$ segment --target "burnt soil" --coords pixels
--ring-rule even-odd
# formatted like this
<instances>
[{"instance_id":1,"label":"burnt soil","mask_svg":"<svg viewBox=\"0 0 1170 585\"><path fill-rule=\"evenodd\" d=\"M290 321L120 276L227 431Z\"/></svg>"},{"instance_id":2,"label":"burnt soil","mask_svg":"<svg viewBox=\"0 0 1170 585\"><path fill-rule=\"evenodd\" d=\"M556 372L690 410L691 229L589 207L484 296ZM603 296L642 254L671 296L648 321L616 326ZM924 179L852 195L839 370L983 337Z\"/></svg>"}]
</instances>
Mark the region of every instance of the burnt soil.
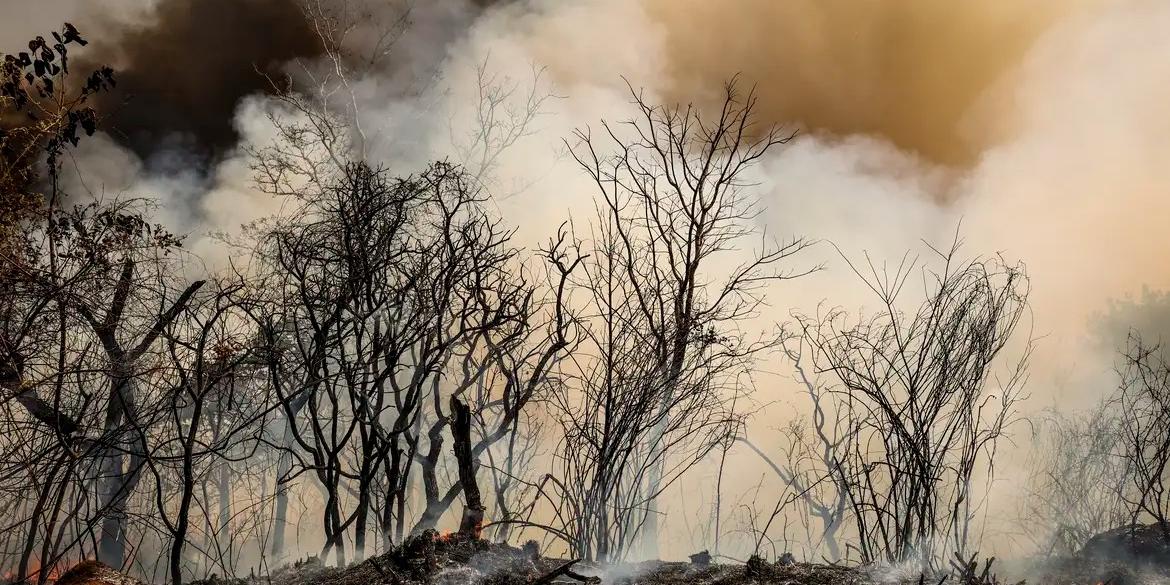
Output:
<instances>
[{"instance_id":1,"label":"burnt soil","mask_svg":"<svg viewBox=\"0 0 1170 585\"><path fill-rule=\"evenodd\" d=\"M314 559L280 569L259 584L246 581L192 584L197 585L408 585L425 584L542 585L561 583L677 585L769 584L800 585L1017 585L1021 579L1000 579L984 560L964 570L957 563L950 574L932 577L873 568L791 562L769 562L754 556L745 564L702 564L654 561L608 566L540 556L533 545L522 548L452 535L444 538L430 531L408 541L396 550L341 569L325 567ZM1170 567L1105 559L1097 555L1085 554L1067 559L1049 560L1026 569L1027 582L1036 585L1140 585L1170 582Z\"/></svg>"},{"instance_id":2,"label":"burnt soil","mask_svg":"<svg viewBox=\"0 0 1170 585\"><path fill-rule=\"evenodd\" d=\"M769 562L754 556L745 564L711 564L657 561L606 566L540 556L534 542L521 548L453 535L444 538L430 530L390 552L343 568L326 567L314 558L283 567L268 576L243 579L216 578L189 583L195 585L549 585L555 583L682 585L760 584L813 585L1019 585L1020 580L999 579L984 560L964 567L957 563L950 574L930 577L907 571L791 562ZM1031 585L1129 585L1170 584L1170 563L1122 561L1102 554L1100 547L1091 547L1072 558L1048 560L1010 571L1025 576ZM57 585L133 585L138 583L96 563L83 563L63 576Z\"/></svg>"}]
</instances>

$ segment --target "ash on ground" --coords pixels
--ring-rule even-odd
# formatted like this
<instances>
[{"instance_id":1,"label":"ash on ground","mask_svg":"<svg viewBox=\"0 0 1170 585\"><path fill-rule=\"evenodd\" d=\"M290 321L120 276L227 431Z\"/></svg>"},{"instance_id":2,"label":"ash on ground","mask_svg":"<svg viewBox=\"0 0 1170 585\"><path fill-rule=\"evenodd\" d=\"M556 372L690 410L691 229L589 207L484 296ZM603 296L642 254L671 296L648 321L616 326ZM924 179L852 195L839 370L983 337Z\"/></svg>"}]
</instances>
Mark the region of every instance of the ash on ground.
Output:
<instances>
[{"instance_id":1,"label":"ash on ground","mask_svg":"<svg viewBox=\"0 0 1170 585\"><path fill-rule=\"evenodd\" d=\"M1017 575L1025 575L1031 585L1170 585L1170 538L1148 527L1124 527L1096 536L1074 557L1036 561L1010 571L1014 579L999 578L992 559L956 559L947 570L931 572L908 566L848 566L797 562L788 554L771 561L752 556L746 563L718 564L706 550L691 557L691 562L653 561L608 565L541 556L535 542L516 547L455 534L444 536L429 530L389 552L343 568L328 567L313 559L286 566L265 577L205 579L188 585L546 585L570 583L596 585L727 585L750 584L812 585L1024 585ZM86 562L65 573L56 585L143 585L98 563Z\"/></svg>"}]
</instances>

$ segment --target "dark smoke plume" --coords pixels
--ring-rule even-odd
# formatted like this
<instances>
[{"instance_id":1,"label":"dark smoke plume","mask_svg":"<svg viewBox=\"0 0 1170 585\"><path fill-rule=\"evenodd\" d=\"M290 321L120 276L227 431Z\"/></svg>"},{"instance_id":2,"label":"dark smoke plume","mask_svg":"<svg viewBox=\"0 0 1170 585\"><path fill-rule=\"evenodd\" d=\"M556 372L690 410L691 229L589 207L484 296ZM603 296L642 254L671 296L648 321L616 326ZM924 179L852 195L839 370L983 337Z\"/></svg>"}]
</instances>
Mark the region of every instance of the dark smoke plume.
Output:
<instances>
[{"instance_id":1,"label":"dark smoke plume","mask_svg":"<svg viewBox=\"0 0 1170 585\"><path fill-rule=\"evenodd\" d=\"M892 0L872 3L847 0L742 0L731 4L698 0L643 0L652 18L663 24L667 48L670 98L687 102L737 72L759 86L762 113L771 122L791 124L804 130L840 136L859 134L878 136L934 162L967 166L976 161L995 132L985 126L998 122L980 115L987 94L1019 65L1036 41L1059 21L1082 7L1098 4L1102 0L990 0L979 2L937 2L933 0Z\"/></svg>"},{"instance_id":2,"label":"dark smoke plume","mask_svg":"<svg viewBox=\"0 0 1170 585\"><path fill-rule=\"evenodd\" d=\"M151 19L109 34L106 39L96 39L96 49L86 55L95 62L113 64L118 76L117 92L105 99L101 107L107 113L106 128L112 136L147 161L163 147L177 147L206 161L235 144L238 137L233 127L233 113L241 98L271 88L264 74L280 76L282 65L295 58L311 58L321 54L321 44L294 0L165 0L159 3Z\"/></svg>"},{"instance_id":3,"label":"dark smoke plume","mask_svg":"<svg viewBox=\"0 0 1170 585\"><path fill-rule=\"evenodd\" d=\"M112 136L162 172L179 169L157 168L161 157L170 163L193 160L205 166L239 141L232 118L242 97L267 92L288 73L288 62L298 59L310 64L325 53L324 43L335 43L338 29L347 29L347 42L336 48L344 58L354 60L355 70L367 70L375 64L384 79L396 79L402 73L417 69L436 72L445 54L445 47L466 30L483 10L502 2L498 0L431 0L427 3L389 0L329 0L306 7L298 0L161 0L147 20L114 30L88 55L96 62L111 64L119 73L118 92L101 105L109 115L106 126ZM382 48L388 30L396 40ZM394 33L395 22L406 26ZM385 49L389 54L370 54ZM174 157L176 149L185 156Z\"/></svg>"}]
</instances>

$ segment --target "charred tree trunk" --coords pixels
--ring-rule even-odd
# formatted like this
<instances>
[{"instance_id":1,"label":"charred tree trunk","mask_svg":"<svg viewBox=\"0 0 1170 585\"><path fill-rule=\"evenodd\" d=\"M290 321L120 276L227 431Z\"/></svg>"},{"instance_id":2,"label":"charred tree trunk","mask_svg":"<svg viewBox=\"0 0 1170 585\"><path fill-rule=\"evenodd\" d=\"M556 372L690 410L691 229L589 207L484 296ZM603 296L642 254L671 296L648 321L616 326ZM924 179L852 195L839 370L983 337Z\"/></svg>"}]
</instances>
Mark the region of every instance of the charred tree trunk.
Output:
<instances>
[{"instance_id":1,"label":"charred tree trunk","mask_svg":"<svg viewBox=\"0 0 1170 585\"><path fill-rule=\"evenodd\" d=\"M287 514L288 506L289 479L294 469L294 458L291 452L298 447L296 425L297 418L311 396L309 392L302 391L290 400L285 415L285 423L275 481L275 508L273 524L274 536L273 535L272 553L278 559L283 558L285 551L286 531L288 524ZM276 363L270 365L275 375Z\"/></svg>"},{"instance_id":2,"label":"charred tree trunk","mask_svg":"<svg viewBox=\"0 0 1170 585\"><path fill-rule=\"evenodd\" d=\"M99 479L99 505L103 515L97 553L98 561L120 570L124 567L127 538L127 502L136 488L142 470L144 451L139 441L124 436L120 428L133 415L135 394L130 377L119 373L130 369L121 363L115 365L114 389L106 419L106 436L111 445L104 450Z\"/></svg>"},{"instance_id":3,"label":"charred tree trunk","mask_svg":"<svg viewBox=\"0 0 1170 585\"><path fill-rule=\"evenodd\" d=\"M452 420L451 428L454 445L454 453L457 461L459 480L465 497L465 506L459 528L459 533L478 539L481 535L485 509L475 475L476 467L471 446L471 415L470 408L455 397L451 397Z\"/></svg>"},{"instance_id":4,"label":"charred tree trunk","mask_svg":"<svg viewBox=\"0 0 1170 585\"><path fill-rule=\"evenodd\" d=\"M288 493L289 487L286 478L292 473L293 458L289 452L284 452L279 456L276 474L275 491L275 508L273 522L273 531L272 554L278 559L283 558L285 545L285 534L287 525ZM291 449L293 445L292 430L285 431L284 448Z\"/></svg>"}]
</instances>

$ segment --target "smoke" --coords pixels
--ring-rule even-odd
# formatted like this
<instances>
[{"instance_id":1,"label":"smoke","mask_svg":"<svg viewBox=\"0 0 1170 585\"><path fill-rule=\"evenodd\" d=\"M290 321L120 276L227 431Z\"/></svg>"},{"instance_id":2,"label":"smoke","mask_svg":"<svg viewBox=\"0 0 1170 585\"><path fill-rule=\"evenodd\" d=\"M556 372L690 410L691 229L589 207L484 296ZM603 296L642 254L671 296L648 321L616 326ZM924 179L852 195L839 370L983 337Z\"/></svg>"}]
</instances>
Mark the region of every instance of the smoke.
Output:
<instances>
[{"instance_id":1,"label":"smoke","mask_svg":"<svg viewBox=\"0 0 1170 585\"><path fill-rule=\"evenodd\" d=\"M767 121L785 123L810 131L840 136L858 134L876 136L934 162L953 164L974 162L987 142L986 119L973 115L984 101L987 90L1018 65L1039 38L1065 17L1093 3L1089 0L990 1L954 4L920 0L857 3L847 0L750 0L730 6L698 0L650 0L646 3L652 18L664 25L669 56L667 88L671 98L686 100L711 89L713 82L738 73L759 87L761 111Z\"/></svg>"},{"instance_id":2,"label":"smoke","mask_svg":"<svg viewBox=\"0 0 1170 585\"><path fill-rule=\"evenodd\" d=\"M111 15L131 15L140 12L146 4L141 0L106 0L102 2L88 2L84 0L45 0L31 5L22 2L18 14L14 16L17 3L10 2L3 5L5 18L0 19L0 51L5 52L24 50L26 43L37 35L47 36L50 31L59 30L63 22L68 21L85 28L82 33L94 32L100 22L103 28L112 21Z\"/></svg>"},{"instance_id":3,"label":"smoke","mask_svg":"<svg viewBox=\"0 0 1170 585\"><path fill-rule=\"evenodd\" d=\"M865 250L880 264L923 249L920 240L945 244L960 227L967 254L1001 254L1026 262L1032 277L1032 314L1023 332L1037 337L1027 409L1087 407L1115 389L1112 367L1116 348L1101 345L1098 314L1116 300L1170 287L1170 240L1159 236L1170 217L1168 186L1170 63L1160 57L1170 50L1170 5L1150 1L938 4L920 2L870 3L745 2L733 10L697 2L684 5L647 0L638 8L596 1L583 8L538 8L497 25L481 20L479 46L505 46L549 67L568 98L555 115L580 125L628 117L618 73L663 99L704 99L738 70L744 82L757 84L763 120L807 131L758 168L769 234L800 234L834 242L856 259ZM793 308L810 312L822 301L853 308L864 304L863 290L831 250L820 250L830 269L771 294L777 320ZM592 193L578 181L559 174L524 195L520 218L538 214L542 226ZM1024 474L1023 457L1011 453L999 462L988 515L1005 519ZM557 165L531 143L503 173L532 173L540 164ZM766 400L785 400L789 390L782 379L764 376L757 382ZM1122 327L1158 328L1140 312L1128 311ZM768 437L767 423L757 423L751 432ZM671 502L673 515L693 513ZM1005 527L990 523L989 535Z\"/></svg>"},{"instance_id":4,"label":"smoke","mask_svg":"<svg viewBox=\"0 0 1170 585\"><path fill-rule=\"evenodd\" d=\"M115 92L106 95L102 107L108 114L106 125L110 134L145 160L151 160L158 151L179 148L202 159L213 157L234 146L239 137L233 125L233 115L242 98L271 88L265 76L282 76L281 68L292 59L308 59L321 55L322 45L295 0L163 0L115 31L95 37L95 50L86 52L87 59L115 67L119 83ZM175 168L162 160L164 170Z\"/></svg>"},{"instance_id":5,"label":"smoke","mask_svg":"<svg viewBox=\"0 0 1170 585\"><path fill-rule=\"evenodd\" d=\"M982 154L980 164L965 180L959 211L971 219L972 235L984 249L1001 249L1028 262L1034 284L1033 304L1040 333L1050 333L1059 341L1084 343L1091 316L1106 308L1107 301L1138 295L1146 287L1158 290L1170 287L1170 272L1165 265L1170 243L1158 235L1170 214L1170 200L1165 196L1170 173L1161 162L1170 157L1165 99L1170 96L1170 65L1157 55L1170 48L1165 32L1170 29L1170 7L1156 2L1115 3L1069 19L1043 39L1002 90L1002 102L1015 105L1000 116L1008 130L1002 139ZM1099 397L1108 388L1082 389L1080 399ZM1131 326L1148 327L1136 320Z\"/></svg>"},{"instance_id":6,"label":"smoke","mask_svg":"<svg viewBox=\"0 0 1170 585\"><path fill-rule=\"evenodd\" d=\"M235 231L240 224L276 211L280 205L254 189L245 145L264 146L276 139L270 118L280 107L263 99L288 83L305 92L337 84L336 67L350 71L355 87L364 88L370 109L393 103L414 112L423 99L434 99L432 84L446 56L446 46L464 32L477 14L497 0L439 0L422 4L408 0L332 0L321 2L292 0L50 0L29 11L22 20L6 20L0 27L0 50L19 50L30 37L58 29L63 21L74 22L92 44L74 55L73 68L81 72L107 63L117 71L117 88L97 97L105 135L83 145L75 157L78 168L67 188L86 197L143 196L159 199L159 213L176 231L192 233L189 242L216 265L229 256L205 235L210 231ZM328 60L326 47L341 61Z\"/></svg>"},{"instance_id":7,"label":"smoke","mask_svg":"<svg viewBox=\"0 0 1170 585\"><path fill-rule=\"evenodd\" d=\"M476 13L494 2L487 0L444 0L419 6L409 1L337 0L307 3L297 0L105 0L96 4L67 0L53 0L39 7L23 22L8 21L0 30L4 47L18 48L29 37L57 29L62 21L73 20L94 43L77 57L75 66L85 71L97 65L111 65L118 73L117 89L101 96L99 107L105 116L105 129L118 144L129 149L160 173L176 171L190 164L203 171L238 144L241 136L234 121L236 110L247 96L266 94L283 87L289 75L300 85L310 86L329 73L321 61L327 47L338 50L348 69L370 69L385 81L382 98L399 98L435 72L445 55L445 45L466 28Z\"/></svg>"},{"instance_id":8,"label":"smoke","mask_svg":"<svg viewBox=\"0 0 1170 585\"><path fill-rule=\"evenodd\" d=\"M574 128L630 116L623 74L652 100L708 102L730 75L757 86L763 121L802 131L755 170L765 211L759 228L832 241L851 256L867 250L879 263L951 238L960 224L968 254L1001 254L1027 263L1033 282L1031 327L1039 340L1030 387L1033 407L1089 405L1111 390L1112 347L1100 340L1127 328L1162 329L1164 311L1132 309L1170 286L1170 240L1160 235L1170 222L1170 59L1170 4L1151 0L1056 0L943 3L934 1L748 0L728 4L688 0L532 0L489 5L453 0L417 5L395 42L385 46L378 32L398 21L385 5L327 1L324 6L361 17L346 43L347 54L375 57L366 68L353 61L352 96L370 140L364 156L406 171L435 157L453 157L478 122L477 66L523 86L537 67L548 67L540 89L554 94L523 138L500 155L491 177L500 211L526 245L541 242L565 218L587 221L594 191L565 155L562 139ZM274 140L263 72L294 73L302 85L307 73L326 71L320 41L292 0L164 0L102 27L111 33L93 59L112 61L122 80L109 140L94 142L81 156L105 189L158 196L171 221L195 233L227 229L280 208L250 185L247 154L236 144ZM784 319L792 308L811 312L823 301L853 308L865 303L863 292L830 248L820 248L828 270L772 292L772 320ZM792 403L781 364L768 364L773 373L756 382L766 402L780 405L759 418L784 417ZM201 160L216 161L207 173L175 173ZM208 240L200 253L225 256ZM1001 501L1020 482L1012 481L996 494ZM1000 477L1023 472L1002 464ZM670 504L667 514L694 513ZM751 431L768 438L766 422Z\"/></svg>"}]
</instances>

